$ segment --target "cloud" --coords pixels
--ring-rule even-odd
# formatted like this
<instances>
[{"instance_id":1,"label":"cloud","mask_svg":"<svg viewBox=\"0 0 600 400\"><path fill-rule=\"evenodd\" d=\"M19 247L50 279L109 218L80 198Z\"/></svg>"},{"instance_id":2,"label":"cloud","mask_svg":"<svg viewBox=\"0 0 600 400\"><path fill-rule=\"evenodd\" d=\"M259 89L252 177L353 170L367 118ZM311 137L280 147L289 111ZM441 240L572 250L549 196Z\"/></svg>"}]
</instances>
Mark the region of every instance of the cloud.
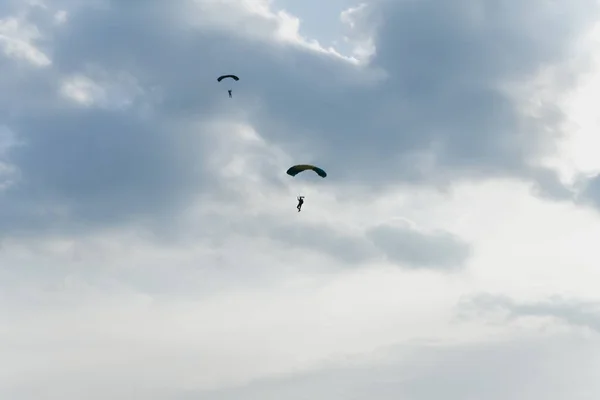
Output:
<instances>
[{"instance_id":1,"label":"cloud","mask_svg":"<svg viewBox=\"0 0 600 400\"><path fill-rule=\"evenodd\" d=\"M254 239L265 238L290 251L296 251L304 257L310 254L328 256L345 267L363 267L383 259L400 268L442 270L458 270L466 265L470 251L470 246L456 236L446 232L422 232L416 227L388 225L377 225L363 229L356 227L349 231L338 226L316 221L305 222L292 220L282 212L278 219L262 212L250 217L229 211L219 215L214 212L193 223L205 226L219 226L224 228L207 232L203 235L213 240L223 241L233 232L239 235L246 235Z\"/></svg>"},{"instance_id":2,"label":"cloud","mask_svg":"<svg viewBox=\"0 0 600 400\"><path fill-rule=\"evenodd\" d=\"M546 160L572 132L571 113L561 102L588 69L589 29L597 22L597 5L591 1L499 4L489 1L459 0L450 5L431 1L306 2L284 11L285 4L260 0L242 1L126 2L65 0L25 2L11 0L0 3L0 295L5 306L0 311L0 397L18 400L54 396L62 398L198 397L215 398L284 396L438 399L441 390L451 398L574 398L575 388L587 387L595 399L594 341L571 329L540 332L538 323L489 323L485 315L456 322L454 306L465 295L484 292L531 299L531 303L505 302L500 306L529 315L555 315L594 328L595 309L580 304L546 304L539 299L571 291L594 303L599 217L581 204L549 201L572 198L580 183L563 179L564 171ZM327 180L306 173L293 178L284 174L290 164L310 162L327 169ZM223 72L240 75L240 82L216 82ZM307 196L302 213L295 211L295 197ZM381 364L377 354L403 350ZM570 397L558 391L561 383Z\"/></svg>"},{"instance_id":3,"label":"cloud","mask_svg":"<svg viewBox=\"0 0 600 400\"><path fill-rule=\"evenodd\" d=\"M326 167L337 182L358 182L371 187L399 180L441 183L457 177L508 174L537 179L528 163L535 156L546 119L527 123L527 137L521 127L529 117L521 113L517 101L501 88L534 77L545 65L560 65L563 56L592 17L587 2L564 10L557 30L558 10L530 5L522 9L502 8L497 10L464 2L449 10L427 1L415 3L368 3L344 13L346 22L351 14L357 41L373 41L376 52L369 65L360 66L297 35L296 22L262 2L235 3L201 2L172 7L156 2L117 8L99 3L79 4L69 12L69 21L56 26L53 14L65 11L64 6L38 10L30 17L43 27L52 68L37 74L16 102L6 98L7 125L28 145L15 150L13 156L23 174L23 186L9 196L11 205L20 203L20 212L4 202L5 212L27 220L26 202L30 209L52 207L49 203L68 201L72 218L120 221L134 213L175 212L194 197L188 193L202 186L190 154L180 154L168 140L180 141L177 149L208 145L188 134L184 140L181 127L185 120L210 120L222 116L253 126L265 140L279 146L295 161L317 162ZM234 72L243 78L236 84L234 102L222 97L223 87L215 83L215 77L224 72ZM257 30L264 34L248 36L232 29L233 20ZM557 186L549 171L540 184ZM7 19L14 29L29 22ZM195 7L208 12L191 14ZM554 33L548 36L537 35L542 31ZM20 89L7 87L12 94Z\"/></svg>"},{"instance_id":4,"label":"cloud","mask_svg":"<svg viewBox=\"0 0 600 400\"><path fill-rule=\"evenodd\" d=\"M594 331L600 331L600 303L593 301L570 300L559 296L554 296L550 299L538 301L516 301L506 296L487 294L482 294L467 300L463 303L463 311L467 313L472 312L484 314L497 314L499 312L504 313L509 319L532 318L551 318L575 327L581 327L590 329Z\"/></svg>"},{"instance_id":5,"label":"cloud","mask_svg":"<svg viewBox=\"0 0 600 400\"><path fill-rule=\"evenodd\" d=\"M34 43L41 35L35 26L29 25L15 18L0 19L0 44L2 45L4 52L8 57L27 61L36 66L42 67L46 67L52 63L47 55L37 48Z\"/></svg>"},{"instance_id":6,"label":"cloud","mask_svg":"<svg viewBox=\"0 0 600 400\"><path fill-rule=\"evenodd\" d=\"M267 234L273 239L284 243L289 246L296 247L300 247L308 251L320 250L327 254L330 254L344 263L345 265L362 264L373 259L374 252L369 242L360 236L347 235L326 226L302 226L291 224L273 224L269 229Z\"/></svg>"},{"instance_id":7,"label":"cloud","mask_svg":"<svg viewBox=\"0 0 600 400\"><path fill-rule=\"evenodd\" d=\"M273 379L258 381L246 386L203 393L203 397L212 400L228 400L243 396L248 399L302 399L308 397L333 400L350 398L359 399L377 398L386 400L400 397L413 400L479 398L496 399L517 398L530 399L542 397L554 400L577 398L592 398L600 389L589 368L597 365L597 341L593 339L578 339L569 336L552 338L522 338L501 342L491 342L473 345L436 346L418 345L408 348L387 349L387 356L373 360L346 360L346 366L335 366L310 373L299 373ZM181 399L194 398L195 393Z\"/></svg>"},{"instance_id":8,"label":"cloud","mask_svg":"<svg viewBox=\"0 0 600 400\"><path fill-rule=\"evenodd\" d=\"M375 71L386 71L386 79L369 85L348 85L342 90L331 87L335 81L343 79L341 72L334 72L335 60L321 60L318 75L295 85L290 76L275 78L290 96L269 108L273 116L285 116L301 135L314 137L320 160L337 165L346 179L357 178L366 182L389 178L439 182L458 176L527 175L532 161L538 156L540 142L546 139L545 129L561 117L550 103L534 117L523 112L517 93L507 93L505 88L532 79L550 65L559 65L589 16L589 8L583 3L562 15L551 8L529 5L518 11L509 7L495 10L484 3L463 2L446 7L433 2L414 2L372 4L368 15L381 24L377 30L376 55L367 69L355 72L354 82L360 83ZM555 41L551 36L538 35L560 21L561 28ZM264 99L280 98L274 89L260 83ZM305 105L299 106L312 79L316 92ZM295 55L295 61L288 63L281 74L307 62Z\"/></svg>"},{"instance_id":9,"label":"cloud","mask_svg":"<svg viewBox=\"0 0 600 400\"><path fill-rule=\"evenodd\" d=\"M591 206L597 209L600 208L600 175L596 175L582 181L583 187L579 195L578 199L582 204Z\"/></svg>"},{"instance_id":10,"label":"cloud","mask_svg":"<svg viewBox=\"0 0 600 400\"><path fill-rule=\"evenodd\" d=\"M436 232L429 234L420 232L404 223L404 226L382 225L371 229L368 234L371 239L393 262L411 265L415 268L423 268L432 267L437 269L461 267L467 259L469 254L469 246L452 234L445 232Z\"/></svg>"}]
</instances>

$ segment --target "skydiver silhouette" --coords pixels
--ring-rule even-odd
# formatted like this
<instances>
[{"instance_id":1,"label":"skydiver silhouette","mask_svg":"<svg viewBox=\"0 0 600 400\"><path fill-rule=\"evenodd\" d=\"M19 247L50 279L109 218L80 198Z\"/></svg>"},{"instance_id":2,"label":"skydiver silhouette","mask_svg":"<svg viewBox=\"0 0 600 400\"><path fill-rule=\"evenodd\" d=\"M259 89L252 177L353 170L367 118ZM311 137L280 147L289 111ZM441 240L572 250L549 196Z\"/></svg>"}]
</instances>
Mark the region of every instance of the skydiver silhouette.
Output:
<instances>
[{"instance_id":1,"label":"skydiver silhouette","mask_svg":"<svg viewBox=\"0 0 600 400\"><path fill-rule=\"evenodd\" d=\"M229 98L232 98L232 90L228 90Z\"/></svg>"},{"instance_id":2,"label":"skydiver silhouette","mask_svg":"<svg viewBox=\"0 0 600 400\"><path fill-rule=\"evenodd\" d=\"M304 196L299 196L298 198L297 196L298 203L297 208L299 213L301 210L301 208L304 202Z\"/></svg>"}]
</instances>

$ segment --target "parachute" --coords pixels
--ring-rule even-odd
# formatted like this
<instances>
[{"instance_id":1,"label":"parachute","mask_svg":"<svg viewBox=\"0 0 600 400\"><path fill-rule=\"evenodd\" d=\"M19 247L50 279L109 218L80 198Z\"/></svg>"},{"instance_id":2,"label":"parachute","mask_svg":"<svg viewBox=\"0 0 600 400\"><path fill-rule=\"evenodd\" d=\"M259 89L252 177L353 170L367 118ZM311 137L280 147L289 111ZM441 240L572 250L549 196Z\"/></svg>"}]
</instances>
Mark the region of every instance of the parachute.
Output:
<instances>
[{"instance_id":1,"label":"parachute","mask_svg":"<svg viewBox=\"0 0 600 400\"><path fill-rule=\"evenodd\" d=\"M238 79L240 78L235 75L223 75L219 77L218 76L217 81L220 82L226 78L231 78L235 80L236 81L240 80Z\"/></svg>"},{"instance_id":2,"label":"parachute","mask_svg":"<svg viewBox=\"0 0 600 400\"><path fill-rule=\"evenodd\" d=\"M300 165L296 165L291 167L287 170L287 174L291 176L295 176L300 173L307 170L311 170L324 179L327 175L327 173L322 169L313 165L310 165L302 164Z\"/></svg>"},{"instance_id":3,"label":"parachute","mask_svg":"<svg viewBox=\"0 0 600 400\"><path fill-rule=\"evenodd\" d=\"M220 82L224 79L229 78L233 79L234 81L238 81L239 79L240 78L235 75L223 75L219 77L218 76L217 81ZM232 98L232 90L230 89L228 90L229 98Z\"/></svg>"}]
</instances>

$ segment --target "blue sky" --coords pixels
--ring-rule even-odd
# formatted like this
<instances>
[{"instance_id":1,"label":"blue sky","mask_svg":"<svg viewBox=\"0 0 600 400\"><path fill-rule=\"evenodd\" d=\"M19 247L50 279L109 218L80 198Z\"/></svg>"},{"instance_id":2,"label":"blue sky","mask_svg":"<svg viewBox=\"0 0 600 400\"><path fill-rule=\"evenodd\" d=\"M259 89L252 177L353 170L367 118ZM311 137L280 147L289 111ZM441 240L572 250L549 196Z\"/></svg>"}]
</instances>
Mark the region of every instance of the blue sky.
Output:
<instances>
[{"instance_id":1,"label":"blue sky","mask_svg":"<svg viewBox=\"0 0 600 400\"><path fill-rule=\"evenodd\" d=\"M0 7L0 355L0 397L14 400L47 399L350 399L463 400L467 398L572 400L599 398L600 386L594 373L600 365L598 272L600 224L597 95L600 84L598 6L594 0L503 2L485 0L328 2L279 0L57 1L4 1ZM307 173L291 179L284 171L295 163L315 163L329 172L326 180ZM219 74L239 74L240 82L215 82ZM297 195L307 196L302 213L295 211Z\"/></svg>"}]
</instances>

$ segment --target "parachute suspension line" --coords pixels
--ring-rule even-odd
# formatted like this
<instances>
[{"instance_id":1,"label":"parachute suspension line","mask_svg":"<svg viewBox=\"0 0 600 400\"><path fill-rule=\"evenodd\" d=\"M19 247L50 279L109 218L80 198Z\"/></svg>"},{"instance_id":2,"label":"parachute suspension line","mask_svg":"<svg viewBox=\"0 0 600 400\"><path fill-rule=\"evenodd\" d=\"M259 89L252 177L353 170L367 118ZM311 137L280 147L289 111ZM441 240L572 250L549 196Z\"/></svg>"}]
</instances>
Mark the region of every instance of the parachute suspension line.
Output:
<instances>
[{"instance_id":1,"label":"parachute suspension line","mask_svg":"<svg viewBox=\"0 0 600 400\"><path fill-rule=\"evenodd\" d=\"M217 78L217 81L220 82L224 79L229 78L235 80L233 81L238 81L239 79L240 78L235 75L231 75L222 75ZM230 89L228 89L228 94L231 99L232 96L232 90L233 90L230 86Z\"/></svg>"}]
</instances>

